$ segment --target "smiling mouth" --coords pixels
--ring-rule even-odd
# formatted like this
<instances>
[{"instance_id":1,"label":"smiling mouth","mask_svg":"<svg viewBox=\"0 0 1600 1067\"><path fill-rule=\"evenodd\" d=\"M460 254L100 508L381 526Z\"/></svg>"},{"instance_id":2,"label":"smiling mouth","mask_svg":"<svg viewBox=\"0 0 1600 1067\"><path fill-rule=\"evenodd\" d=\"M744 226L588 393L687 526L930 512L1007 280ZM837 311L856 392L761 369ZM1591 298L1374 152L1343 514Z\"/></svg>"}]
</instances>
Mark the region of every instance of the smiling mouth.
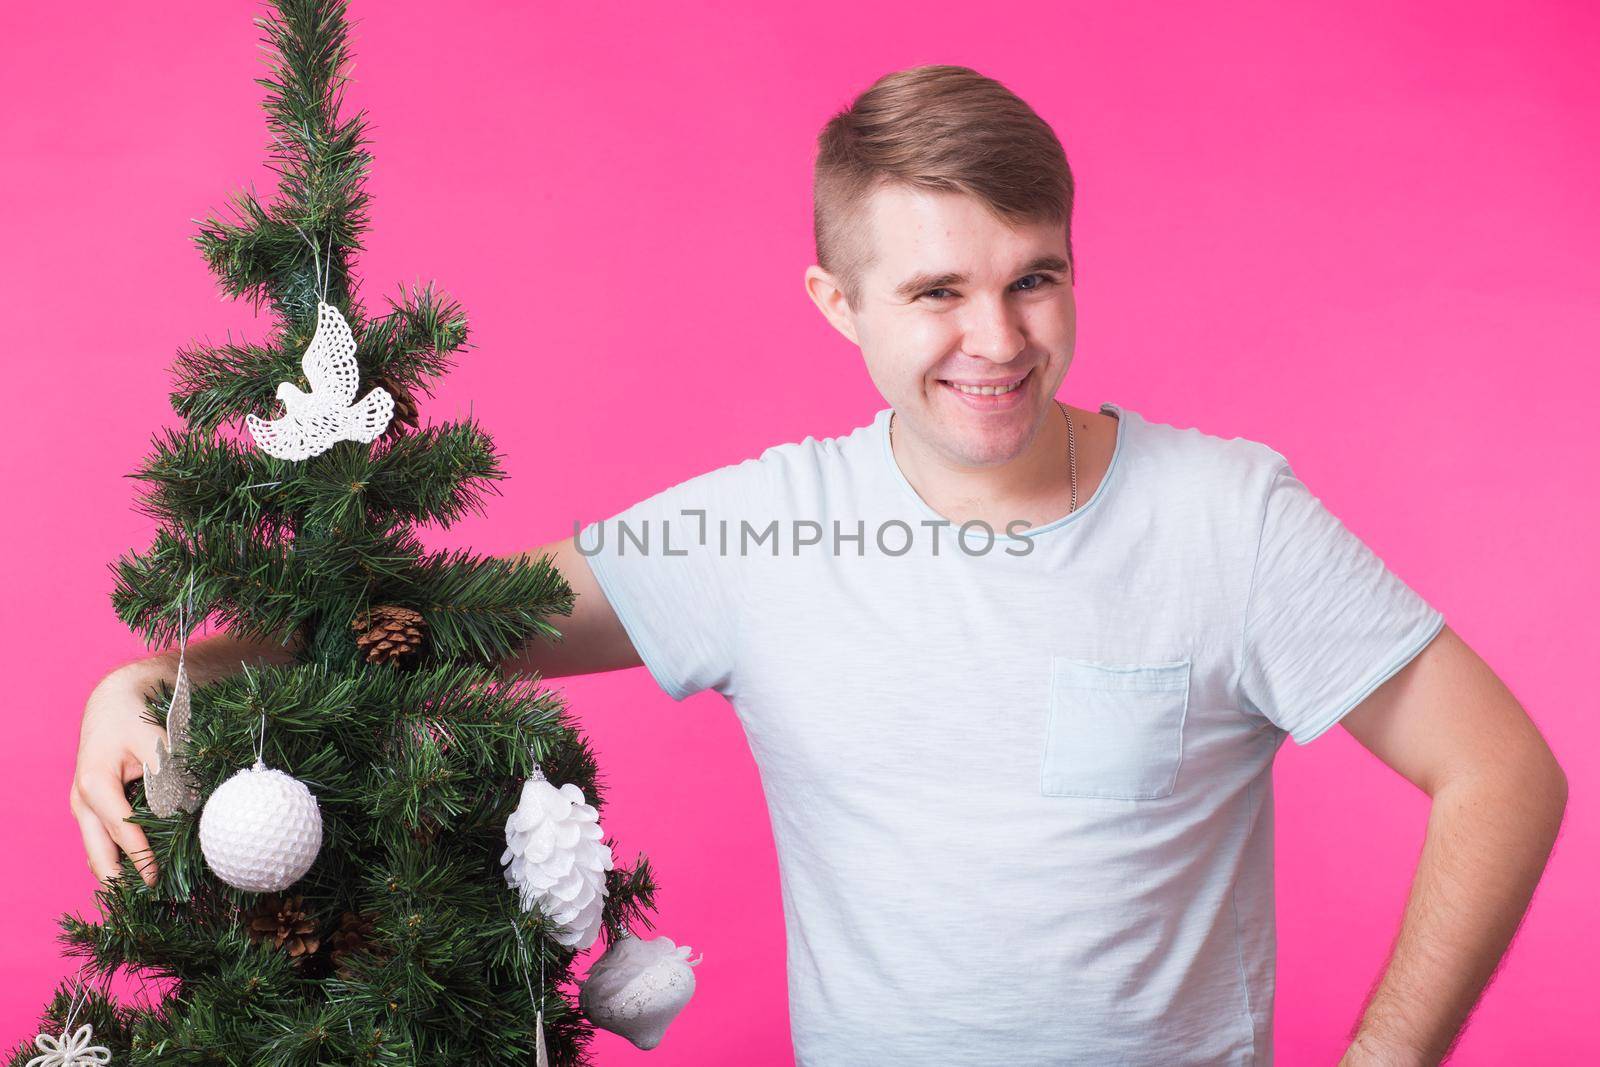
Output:
<instances>
[{"instance_id":1,"label":"smiling mouth","mask_svg":"<svg viewBox=\"0 0 1600 1067\"><path fill-rule=\"evenodd\" d=\"M1013 378L984 383L976 382L960 382L939 378L940 383L966 395L983 396L1005 395L1021 387L1032 373L1031 369L1023 375Z\"/></svg>"}]
</instances>

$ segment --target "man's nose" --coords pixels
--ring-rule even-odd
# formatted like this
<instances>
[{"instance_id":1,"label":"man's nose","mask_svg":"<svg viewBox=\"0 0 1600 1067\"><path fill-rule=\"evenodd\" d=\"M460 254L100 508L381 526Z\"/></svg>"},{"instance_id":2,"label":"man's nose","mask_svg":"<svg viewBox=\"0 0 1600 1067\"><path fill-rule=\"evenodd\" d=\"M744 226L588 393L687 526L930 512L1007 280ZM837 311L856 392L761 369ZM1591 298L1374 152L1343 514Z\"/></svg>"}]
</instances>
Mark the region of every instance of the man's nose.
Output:
<instances>
[{"instance_id":1,"label":"man's nose","mask_svg":"<svg viewBox=\"0 0 1600 1067\"><path fill-rule=\"evenodd\" d=\"M1010 362L1026 348L1027 340L1023 331L1020 314L1005 298L974 299L964 310L966 318L964 322L965 350L969 355L999 363Z\"/></svg>"}]
</instances>

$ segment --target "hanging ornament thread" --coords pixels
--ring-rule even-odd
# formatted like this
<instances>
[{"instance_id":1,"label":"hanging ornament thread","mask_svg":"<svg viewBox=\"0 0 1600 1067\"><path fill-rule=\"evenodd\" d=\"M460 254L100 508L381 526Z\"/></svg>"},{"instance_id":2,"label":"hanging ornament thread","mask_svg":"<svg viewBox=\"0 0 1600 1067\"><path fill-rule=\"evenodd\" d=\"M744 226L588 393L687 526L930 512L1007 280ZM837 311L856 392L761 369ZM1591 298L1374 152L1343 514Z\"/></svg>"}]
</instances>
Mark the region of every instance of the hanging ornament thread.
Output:
<instances>
[{"instance_id":1,"label":"hanging ornament thread","mask_svg":"<svg viewBox=\"0 0 1600 1067\"><path fill-rule=\"evenodd\" d=\"M70 1003L61 1034L57 1036L42 1032L35 1037L35 1046L42 1054L29 1059L24 1067L95 1067L111 1063L111 1052L106 1046L89 1044L93 1039L92 1024L86 1023L69 1035L77 1008L77 997L85 991L82 982Z\"/></svg>"},{"instance_id":2,"label":"hanging ornament thread","mask_svg":"<svg viewBox=\"0 0 1600 1067\"><path fill-rule=\"evenodd\" d=\"M545 1037L542 998L545 977L544 958L540 953L540 968L539 993L536 993L531 983L531 964L527 947L523 939L521 930L513 920L511 925L518 944L519 957L522 962L522 974L529 993L531 1003L536 1012L535 1035L535 1067L549 1067L549 1059Z\"/></svg>"}]
</instances>

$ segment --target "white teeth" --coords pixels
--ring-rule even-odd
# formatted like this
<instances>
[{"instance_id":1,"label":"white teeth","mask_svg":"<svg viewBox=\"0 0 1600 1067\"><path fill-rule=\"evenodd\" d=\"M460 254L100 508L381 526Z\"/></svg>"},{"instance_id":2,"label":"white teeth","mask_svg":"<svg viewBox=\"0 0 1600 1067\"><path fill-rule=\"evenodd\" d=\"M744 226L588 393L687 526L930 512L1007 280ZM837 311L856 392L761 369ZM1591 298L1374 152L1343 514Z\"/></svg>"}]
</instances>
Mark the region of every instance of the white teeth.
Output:
<instances>
[{"instance_id":1,"label":"white teeth","mask_svg":"<svg viewBox=\"0 0 1600 1067\"><path fill-rule=\"evenodd\" d=\"M972 395L1002 395L1018 388L1022 383L1022 378L1008 386L1001 387L987 386L978 387L963 385L951 382L946 383L958 391Z\"/></svg>"}]
</instances>

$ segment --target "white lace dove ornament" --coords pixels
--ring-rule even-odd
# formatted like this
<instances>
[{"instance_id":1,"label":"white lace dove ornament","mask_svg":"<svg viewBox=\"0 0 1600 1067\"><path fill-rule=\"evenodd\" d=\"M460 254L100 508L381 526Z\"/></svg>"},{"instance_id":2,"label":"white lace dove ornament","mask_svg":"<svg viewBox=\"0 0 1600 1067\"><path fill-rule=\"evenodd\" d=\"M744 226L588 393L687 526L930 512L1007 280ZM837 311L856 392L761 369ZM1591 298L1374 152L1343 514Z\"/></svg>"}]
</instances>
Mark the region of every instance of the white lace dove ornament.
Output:
<instances>
[{"instance_id":1,"label":"white lace dove ornament","mask_svg":"<svg viewBox=\"0 0 1600 1067\"><path fill-rule=\"evenodd\" d=\"M373 442L386 430L394 411L394 400L386 390L378 386L356 403L359 371L355 357L356 343L345 319L335 307L319 299L317 329L302 359L302 370L312 390L309 395L287 381L279 385L276 394L285 406L285 415L270 422L248 413L245 421L258 446L270 455L287 460L302 460L321 453L338 441Z\"/></svg>"},{"instance_id":2,"label":"white lace dove ornament","mask_svg":"<svg viewBox=\"0 0 1600 1067\"><path fill-rule=\"evenodd\" d=\"M605 872L613 870L613 854L603 841L596 808L586 802L581 788L569 782L556 789L535 765L534 773L524 784L518 806L506 822L507 847L500 858L508 885L518 890L523 912L538 908L556 928L551 936L564 947L586 949L596 940L602 924L601 914L607 893Z\"/></svg>"},{"instance_id":3,"label":"white lace dove ornament","mask_svg":"<svg viewBox=\"0 0 1600 1067\"><path fill-rule=\"evenodd\" d=\"M704 957L689 961L690 946L677 946L666 936L643 940L630 933L611 945L580 983L580 1006L593 1025L621 1035L640 1049L651 1050L661 1041L666 1030L694 993L695 979L691 969Z\"/></svg>"}]
</instances>

